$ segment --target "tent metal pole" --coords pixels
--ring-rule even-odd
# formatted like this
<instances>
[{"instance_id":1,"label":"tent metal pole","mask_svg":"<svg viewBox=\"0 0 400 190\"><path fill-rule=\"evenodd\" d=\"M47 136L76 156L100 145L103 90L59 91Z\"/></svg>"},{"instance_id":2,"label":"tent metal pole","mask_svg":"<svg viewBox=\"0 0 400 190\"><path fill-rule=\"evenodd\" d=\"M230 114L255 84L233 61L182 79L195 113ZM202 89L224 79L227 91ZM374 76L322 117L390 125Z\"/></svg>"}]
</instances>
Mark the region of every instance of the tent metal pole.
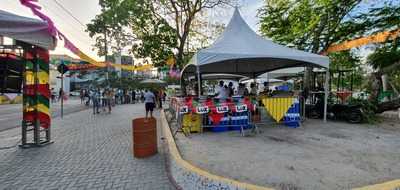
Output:
<instances>
[{"instance_id":1,"label":"tent metal pole","mask_svg":"<svg viewBox=\"0 0 400 190\"><path fill-rule=\"evenodd\" d=\"M324 90L325 90L324 95L324 111L323 120L325 124L327 121L327 110L329 91L329 83L330 73L328 68L326 71L325 81Z\"/></svg>"},{"instance_id":2,"label":"tent metal pole","mask_svg":"<svg viewBox=\"0 0 400 190\"><path fill-rule=\"evenodd\" d=\"M197 73L198 87L198 96L200 99L201 93L201 82L200 73L200 69L198 65L196 68Z\"/></svg>"}]
</instances>

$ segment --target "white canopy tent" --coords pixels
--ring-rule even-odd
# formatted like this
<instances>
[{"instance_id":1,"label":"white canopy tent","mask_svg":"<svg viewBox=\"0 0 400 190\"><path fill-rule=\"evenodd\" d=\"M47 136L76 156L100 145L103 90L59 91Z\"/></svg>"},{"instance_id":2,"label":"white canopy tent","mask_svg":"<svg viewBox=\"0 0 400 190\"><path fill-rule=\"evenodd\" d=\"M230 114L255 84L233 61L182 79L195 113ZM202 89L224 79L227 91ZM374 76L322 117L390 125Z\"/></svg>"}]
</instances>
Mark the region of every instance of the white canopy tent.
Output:
<instances>
[{"instance_id":1,"label":"white canopy tent","mask_svg":"<svg viewBox=\"0 0 400 190\"><path fill-rule=\"evenodd\" d=\"M19 16L5 11L0 10L0 35L4 36L20 41L24 42L41 47L45 49L52 50L56 47L56 39L50 35L48 28L48 24L43 21L31 18Z\"/></svg>"},{"instance_id":2,"label":"white canopy tent","mask_svg":"<svg viewBox=\"0 0 400 190\"><path fill-rule=\"evenodd\" d=\"M182 74L196 73L198 68L202 74L215 73L225 73L245 75L250 77L257 76L266 72L282 68L310 66L329 68L329 59L328 57L301 51L277 44L270 40L265 39L254 32L243 19L236 8L233 16L225 30L219 38L208 48L200 50L193 56L188 65L183 69Z\"/></svg>"},{"instance_id":3,"label":"white canopy tent","mask_svg":"<svg viewBox=\"0 0 400 190\"><path fill-rule=\"evenodd\" d=\"M164 81L157 79L146 79L139 82L142 84L151 84L162 85L166 85L168 84Z\"/></svg>"},{"instance_id":4,"label":"white canopy tent","mask_svg":"<svg viewBox=\"0 0 400 190\"><path fill-rule=\"evenodd\" d=\"M292 77L300 75L305 70L304 67L295 67L291 68L288 68L276 70L266 73L263 74L258 76L258 78L262 78L275 79L283 77Z\"/></svg>"},{"instance_id":5,"label":"white canopy tent","mask_svg":"<svg viewBox=\"0 0 400 190\"><path fill-rule=\"evenodd\" d=\"M207 80L219 80L223 79L232 80L239 80L247 77L242 75L230 74L219 73L217 74L204 74L202 75L202 79ZM195 76L191 76L190 75L189 80L191 80L195 79Z\"/></svg>"},{"instance_id":6,"label":"white canopy tent","mask_svg":"<svg viewBox=\"0 0 400 190\"><path fill-rule=\"evenodd\" d=\"M199 92L201 88L201 75L213 73L225 73L242 75L254 78L266 72L284 68L309 66L326 68L328 73L329 63L329 57L310 53L290 48L277 44L270 40L265 39L257 34L249 27L240 14L238 9L236 8L230 21L222 35L209 47L198 51L192 58L189 63L182 69L181 77L196 76L198 77ZM325 90L325 107L324 120L326 120L327 101L328 91L328 77L326 77Z\"/></svg>"}]
</instances>

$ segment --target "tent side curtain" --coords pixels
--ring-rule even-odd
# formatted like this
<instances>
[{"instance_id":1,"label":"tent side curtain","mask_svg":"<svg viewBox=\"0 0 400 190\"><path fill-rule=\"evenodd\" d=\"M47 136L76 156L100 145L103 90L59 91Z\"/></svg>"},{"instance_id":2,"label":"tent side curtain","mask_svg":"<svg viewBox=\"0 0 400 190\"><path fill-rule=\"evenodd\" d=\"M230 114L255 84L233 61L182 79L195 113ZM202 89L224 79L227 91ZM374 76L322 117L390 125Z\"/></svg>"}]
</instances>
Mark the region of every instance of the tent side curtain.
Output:
<instances>
[{"instance_id":1,"label":"tent side curtain","mask_svg":"<svg viewBox=\"0 0 400 190\"><path fill-rule=\"evenodd\" d=\"M19 16L5 11L0 10L0 35L14 39L20 41L34 45L50 50L54 49L56 45L56 38L52 37L48 30L48 24L45 22L39 20L26 17Z\"/></svg>"}]
</instances>

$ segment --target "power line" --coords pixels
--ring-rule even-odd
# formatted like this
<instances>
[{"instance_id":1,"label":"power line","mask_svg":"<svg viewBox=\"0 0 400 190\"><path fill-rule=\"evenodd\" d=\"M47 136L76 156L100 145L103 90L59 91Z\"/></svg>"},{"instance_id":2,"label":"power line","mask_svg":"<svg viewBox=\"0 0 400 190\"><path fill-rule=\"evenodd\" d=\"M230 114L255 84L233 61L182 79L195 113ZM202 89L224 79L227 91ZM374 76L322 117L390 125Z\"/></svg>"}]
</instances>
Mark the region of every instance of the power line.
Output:
<instances>
[{"instance_id":1,"label":"power line","mask_svg":"<svg viewBox=\"0 0 400 190\"><path fill-rule=\"evenodd\" d=\"M87 43L91 44L92 42L88 39L86 38L89 36L85 35L77 30L74 30L70 28L74 28L74 22L69 20L70 16L69 18L68 16L63 14L58 14L62 12L60 12L52 9L53 7L50 8L50 7L46 5L42 5L45 9L54 14L55 17L57 17L62 20L65 20L64 24L70 26L65 28L64 29L69 31L69 35L71 35L74 37L76 37L80 39L78 40L85 41L85 43ZM76 34L76 36L74 35L72 34Z\"/></svg>"},{"instance_id":2,"label":"power line","mask_svg":"<svg viewBox=\"0 0 400 190\"><path fill-rule=\"evenodd\" d=\"M56 0L53 1L59 6L66 12L68 13L66 14L68 14L81 25L85 27L87 27L77 18L67 9L60 3Z\"/></svg>"}]
</instances>

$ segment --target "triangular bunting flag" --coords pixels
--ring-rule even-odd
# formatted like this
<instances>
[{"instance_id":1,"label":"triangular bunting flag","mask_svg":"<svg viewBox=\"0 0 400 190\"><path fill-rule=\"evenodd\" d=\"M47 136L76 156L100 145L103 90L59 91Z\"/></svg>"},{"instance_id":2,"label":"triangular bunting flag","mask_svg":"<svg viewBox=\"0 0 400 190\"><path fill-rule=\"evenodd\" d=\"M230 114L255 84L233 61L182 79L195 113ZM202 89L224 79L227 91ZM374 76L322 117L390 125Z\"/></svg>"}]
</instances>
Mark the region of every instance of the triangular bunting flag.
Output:
<instances>
[{"instance_id":1,"label":"triangular bunting flag","mask_svg":"<svg viewBox=\"0 0 400 190\"><path fill-rule=\"evenodd\" d=\"M287 98L266 98L262 100L263 103L265 108L270 115L278 122L283 118L285 114L289 109L293 103L295 99L291 97L289 98L285 97Z\"/></svg>"}]
</instances>

